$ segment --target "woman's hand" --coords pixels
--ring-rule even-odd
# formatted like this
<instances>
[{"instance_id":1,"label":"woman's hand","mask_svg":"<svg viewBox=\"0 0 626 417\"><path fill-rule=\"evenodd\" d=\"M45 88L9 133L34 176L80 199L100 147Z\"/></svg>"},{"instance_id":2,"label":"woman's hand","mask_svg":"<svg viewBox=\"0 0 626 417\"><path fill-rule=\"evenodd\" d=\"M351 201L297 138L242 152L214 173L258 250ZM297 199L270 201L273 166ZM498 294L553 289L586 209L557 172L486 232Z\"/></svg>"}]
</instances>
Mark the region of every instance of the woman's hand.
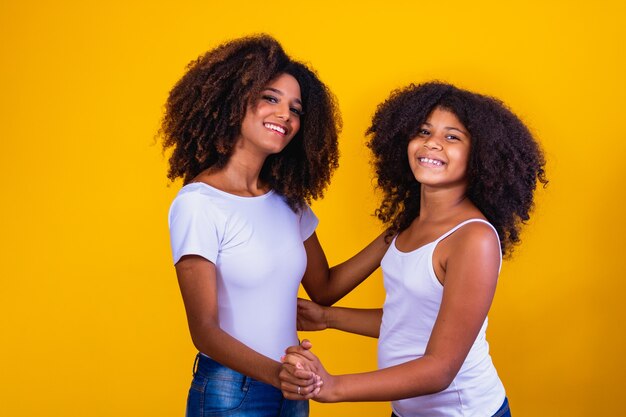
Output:
<instances>
[{"instance_id":1,"label":"woman's hand","mask_svg":"<svg viewBox=\"0 0 626 417\"><path fill-rule=\"evenodd\" d=\"M328 317L329 307L325 307L308 300L299 298L297 301L297 329L301 331L318 331L328 328Z\"/></svg>"},{"instance_id":2,"label":"woman's hand","mask_svg":"<svg viewBox=\"0 0 626 417\"><path fill-rule=\"evenodd\" d=\"M321 402L328 402L333 391L334 377L328 374L319 360L310 350L310 342L304 340L301 345L289 347L286 351L287 354L282 358L283 366L280 374L281 384L281 389L285 398L293 400L312 399ZM315 382L313 386L309 385L307 386L299 385L306 383L311 374L315 374Z\"/></svg>"},{"instance_id":3,"label":"woman's hand","mask_svg":"<svg viewBox=\"0 0 626 417\"><path fill-rule=\"evenodd\" d=\"M279 375L281 382L281 387L284 397L295 400L307 400L313 397L319 393L320 387L322 385L321 378L312 371L312 367L307 359L302 356L302 361L296 361L286 362L286 355L281 358L282 365ZM304 339L297 348L304 350L308 350L313 346L309 340Z\"/></svg>"}]
</instances>

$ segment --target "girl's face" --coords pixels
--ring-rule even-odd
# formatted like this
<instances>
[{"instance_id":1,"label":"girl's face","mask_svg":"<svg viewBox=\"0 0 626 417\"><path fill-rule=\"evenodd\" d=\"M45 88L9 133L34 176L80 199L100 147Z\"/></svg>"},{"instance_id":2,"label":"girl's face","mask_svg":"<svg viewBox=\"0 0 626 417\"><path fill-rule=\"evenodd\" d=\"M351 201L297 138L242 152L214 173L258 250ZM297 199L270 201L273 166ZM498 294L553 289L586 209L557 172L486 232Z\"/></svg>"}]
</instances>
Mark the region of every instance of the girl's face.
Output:
<instances>
[{"instance_id":1,"label":"girl's face","mask_svg":"<svg viewBox=\"0 0 626 417\"><path fill-rule=\"evenodd\" d=\"M409 165L417 181L425 186L442 187L448 188L467 185L467 170L470 152L471 138L467 130L454 113L442 108L437 107L432 111L416 136L409 141L408 148Z\"/></svg>"},{"instance_id":2,"label":"girl's face","mask_svg":"<svg viewBox=\"0 0 626 417\"><path fill-rule=\"evenodd\" d=\"M261 92L260 96L249 104L241 126L241 133L237 143L237 147L244 147L267 155L281 152L296 134L300 127L300 117L303 111L299 84L295 78L288 74L281 74L269 83Z\"/></svg>"}]
</instances>

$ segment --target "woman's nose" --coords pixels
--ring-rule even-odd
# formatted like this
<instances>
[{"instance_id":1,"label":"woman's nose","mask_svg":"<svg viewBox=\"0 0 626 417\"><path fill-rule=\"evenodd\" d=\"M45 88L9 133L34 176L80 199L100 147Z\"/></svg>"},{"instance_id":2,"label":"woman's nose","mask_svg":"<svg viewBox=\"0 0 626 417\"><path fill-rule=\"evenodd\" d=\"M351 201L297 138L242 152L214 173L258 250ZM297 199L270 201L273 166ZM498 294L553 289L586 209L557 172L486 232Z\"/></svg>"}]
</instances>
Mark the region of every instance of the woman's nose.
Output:
<instances>
[{"instance_id":1,"label":"woman's nose","mask_svg":"<svg viewBox=\"0 0 626 417\"><path fill-rule=\"evenodd\" d=\"M276 116L281 119L286 121L289 120L290 116L290 111L289 106L278 105L276 109Z\"/></svg>"}]
</instances>

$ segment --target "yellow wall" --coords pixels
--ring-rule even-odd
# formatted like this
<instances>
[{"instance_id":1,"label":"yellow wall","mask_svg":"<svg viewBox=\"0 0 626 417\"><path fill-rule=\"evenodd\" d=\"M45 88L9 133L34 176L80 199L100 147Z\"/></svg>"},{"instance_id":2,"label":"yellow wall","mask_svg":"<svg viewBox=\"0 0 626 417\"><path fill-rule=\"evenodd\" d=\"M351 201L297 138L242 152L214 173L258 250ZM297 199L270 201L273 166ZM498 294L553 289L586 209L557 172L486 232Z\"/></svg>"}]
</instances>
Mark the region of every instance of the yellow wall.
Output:
<instances>
[{"instance_id":1,"label":"yellow wall","mask_svg":"<svg viewBox=\"0 0 626 417\"><path fill-rule=\"evenodd\" d=\"M494 360L507 389L515 416L569 415L576 416L618 415L622 410L625 339L624 221L626 57L624 53L626 7L623 1L531 1L515 3L492 0L434 2L361 2L352 6L340 1L243 2L11 1L0 1L0 175L3 184L0 211L0 410L1 416L182 416L194 353L171 261L166 220L167 209L180 184L168 185L165 160L154 140L166 95L189 61L220 41L255 32L268 32L278 38L292 55L311 63L338 96L346 124L341 140L341 165L324 200L313 205L321 220L318 232L332 263L346 258L380 230L371 214L376 205L363 133L376 106L393 88L435 78L502 98L525 119L542 141L548 160L550 187L538 193L538 207L514 259L506 263L490 318L489 334ZM330 331L309 335L330 372L370 370L375 366L375 341ZM312 405L312 416L388 416L389 404ZM384 298L379 274L342 303L355 306L378 306Z\"/></svg>"}]
</instances>

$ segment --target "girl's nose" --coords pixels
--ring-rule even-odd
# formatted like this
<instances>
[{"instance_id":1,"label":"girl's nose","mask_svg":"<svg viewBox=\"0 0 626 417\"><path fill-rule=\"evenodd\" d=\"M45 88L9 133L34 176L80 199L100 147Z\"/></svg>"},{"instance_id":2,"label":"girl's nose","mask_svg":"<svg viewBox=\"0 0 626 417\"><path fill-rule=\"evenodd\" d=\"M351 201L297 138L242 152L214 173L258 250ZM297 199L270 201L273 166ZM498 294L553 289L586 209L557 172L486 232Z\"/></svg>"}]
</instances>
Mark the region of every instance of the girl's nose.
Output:
<instances>
[{"instance_id":1,"label":"girl's nose","mask_svg":"<svg viewBox=\"0 0 626 417\"><path fill-rule=\"evenodd\" d=\"M442 148L439 140L433 135L434 136L429 136L424 143L425 148L437 150Z\"/></svg>"}]
</instances>

